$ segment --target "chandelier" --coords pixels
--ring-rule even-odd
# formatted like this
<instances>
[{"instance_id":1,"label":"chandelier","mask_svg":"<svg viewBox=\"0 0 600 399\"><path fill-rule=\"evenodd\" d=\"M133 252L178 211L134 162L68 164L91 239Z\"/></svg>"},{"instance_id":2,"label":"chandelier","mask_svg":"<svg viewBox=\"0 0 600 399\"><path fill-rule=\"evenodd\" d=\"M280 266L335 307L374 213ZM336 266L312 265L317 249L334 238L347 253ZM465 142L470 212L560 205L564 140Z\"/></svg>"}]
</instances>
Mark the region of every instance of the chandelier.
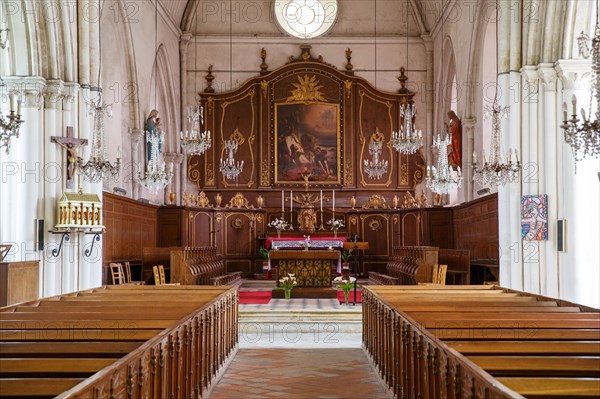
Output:
<instances>
[{"instance_id":1,"label":"chandelier","mask_svg":"<svg viewBox=\"0 0 600 399\"><path fill-rule=\"evenodd\" d=\"M388 160L380 160L379 157L382 150L383 142L382 140L378 141L371 141L369 144L369 152L372 156L372 161L363 160L364 164L364 170L367 174L369 178L374 179L380 179L388 170Z\"/></svg>"},{"instance_id":2,"label":"chandelier","mask_svg":"<svg viewBox=\"0 0 600 399\"><path fill-rule=\"evenodd\" d=\"M19 138L19 130L21 125L24 121L20 119L21 115L21 108L22 100L20 96L17 100L15 95L10 95L10 111L5 120L1 110L0 111L0 148L5 147L5 153L9 155L11 137ZM4 82L0 79L0 87L5 86ZM17 103L16 113L15 111L14 102L15 98Z\"/></svg>"},{"instance_id":3,"label":"chandelier","mask_svg":"<svg viewBox=\"0 0 600 399\"><path fill-rule=\"evenodd\" d=\"M483 163L480 168L477 162L477 158L476 153L473 153L474 181L481 185L487 184L497 186L517 182L520 176L520 171L521 165L518 158L518 153L515 148L515 154L516 162L512 162L512 149L509 149L507 163L502 158L500 143L500 119L508 117L510 107L500 107L496 101L492 107L485 106L485 117L492 117L492 128L489 161L485 158L485 152L483 152Z\"/></svg>"},{"instance_id":4,"label":"chandelier","mask_svg":"<svg viewBox=\"0 0 600 399\"><path fill-rule=\"evenodd\" d=\"M416 113L416 109L415 105L404 104L400 106L400 117L403 121L403 125L401 127L399 132L393 131L392 134L392 146L399 152L407 155L416 153L418 149L422 147L422 130L416 130L413 122L413 118Z\"/></svg>"},{"instance_id":5,"label":"chandelier","mask_svg":"<svg viewBox=\"0 0 600 399\"><path fill-rule=\"evenodd\" d=\"M438 158L437 169L435 165L427 165L426 187L438 194L447 194L456 188L461 186L462 182L462 173L460 167L458 167L456 173L448 163L447 147L451 142L451 136L447 133L443 139L440 134L433 139L433 147L438 149Z\"/></svg>"},{"instance_id":6,"label":"chandelier","mask_svg":"<svg viewBox=\"0 0 600 399\"><path fill-rule=\"evenodd\" d=\"M228 155L226 160L220 159L220 171L226 179L230 179L231 180L236 179L243 170L244 161L238 162L236 163L234 156L238 148L238 141L234 140L227 140L223 143Z\"/></svg>"},{"instance_id":7,"label":"chandelier","mask_svg":"<svg viewBox=\"0 0 600 399\"><path fill-rule=\"evenodd\" d=\"M200 155L202 154L211 147L211 135L210 130L202 132L198 132L196 128L204 124L203 110L203 106L193 105L188 107L188 114L187 118L191 126L191 131L181 132L180 135L182 147L187 154L192 155Z\"/></svg>"},{"instance_id":8,"label":"chandelier","mask_svg":"<svg viewBox=\"0 0 600 399\"><path fill-rule=\"evenodd\" d=\"M598 157L600 153L600 25L597 20L594 37L592 40L592 61L593 83L592 89L590 93L590 103L588 117L582 107L581 111L583 123L579 124L580 120L577 115L577 108L576 98L574 95L572 100L573 112L571 119L567 119L566 103L564 110L564 123L560 126L564 131L564 140L571 148L576 162L588 156ZM596 105L595 120L591 122L592 114L592 105L594 96Z\"/></svg>"},{"instance_id":9,"label":"chandelier","mask_svg":"<svg viewBox=\"0 0 600 399\"><path fill-rule=\"evenodd\" d=\"M173 164L171 163L169 167L169 172L167 173L165 169L165 163L160 158L161 153L160 150L161 142L164 141L164 132L157 131L155 132L146 132L147 140L150 144L150 155L145 174L140 171L138 177L139 182L147 189L155 193L164 188L171 183L173 175Z\"/></svg>"},{"instance_id":10,"label":"chandelier","mask_svg":"<svg viewBox=\"0 0 600 399\"><path fill-rule=\"evenodd\" d=\"M104 115L111 117L112 113L111 106L103 103L99 94L98 104L88 103L89 109L89 114L94 116L94 120L93 137L91 145L91 152L89 160L84 163L81 157L77 157L77 163L78 169L85 180L94 183L111 178L116 178L119 172L120 166L120 150L117 154L116 164L112 165L107 159L104 137Z\"/></svg>"}]
</instances>

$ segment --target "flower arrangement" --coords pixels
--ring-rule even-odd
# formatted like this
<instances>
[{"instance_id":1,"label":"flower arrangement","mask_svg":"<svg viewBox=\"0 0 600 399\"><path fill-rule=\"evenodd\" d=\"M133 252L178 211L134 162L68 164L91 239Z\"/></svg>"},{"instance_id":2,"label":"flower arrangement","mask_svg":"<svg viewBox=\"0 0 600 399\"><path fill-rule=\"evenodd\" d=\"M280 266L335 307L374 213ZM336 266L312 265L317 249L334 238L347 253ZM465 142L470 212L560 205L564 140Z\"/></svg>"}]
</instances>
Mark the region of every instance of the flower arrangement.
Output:
<instances>
[{"instance_id":1,"label":"flower arrangement","mask_svg":"<svg viewBox=\"0 0 600 399\"><path fill-rule=\"evenodd\" d=\"M330 225L332 230L336 230L345 227L344 221L342 219L338 219L332 218L326 223L329 225Z\"/></svg>"},{"instance_id":2,"label":"flower arrangement","mask_svg":"<svg viewBox=\"0 0 600 399\"><path fill-rule=\"evenodd\" d=\"M305 250L309 250L308 249L311 245L310 235L304 235L304 239L302 243L303 247L304 245Z\"/></svg>"},{"instance_id":3,"label":"flower arrangement","mask_svg":"<svg viewBox=\"0 0 600 399\"><path fill-rule=\"evenodd\" d=\"M270 222L269 225L270 227L274 227L276 230L280 231L285 229L290 225L283 219L276 218Z\"/></svg>"},{"instance_id":4,"label":"flower arrangement","mask_svg":"<svg viewBox=\"0 0 600 399\"><path fill-rule=\"evenodd\" d=\"M334 279L334 283L337 283L336 288L340 288L344 293L344 297L346 305L348 303L349 295L350 291L354 288L354 286L356 279L357 278L351 277L348 279L343 278L345 277L339 276ZM360 287L358 283L356 283L356 287Z\"/></svg>"},{"instance_id":5,"label":"flower arrangement","mask_svg":"<svg viewBox=\"0 0 600 399\"><path fill-rule=\"evenodd\" d=\"M280 279L278 287L275 289L280 289L284 290L285 298L290 300L291 296L291 290L297 285L297 281L296 280L295 275L290 273L286 276Z\"/></svg>"}]
</instances>

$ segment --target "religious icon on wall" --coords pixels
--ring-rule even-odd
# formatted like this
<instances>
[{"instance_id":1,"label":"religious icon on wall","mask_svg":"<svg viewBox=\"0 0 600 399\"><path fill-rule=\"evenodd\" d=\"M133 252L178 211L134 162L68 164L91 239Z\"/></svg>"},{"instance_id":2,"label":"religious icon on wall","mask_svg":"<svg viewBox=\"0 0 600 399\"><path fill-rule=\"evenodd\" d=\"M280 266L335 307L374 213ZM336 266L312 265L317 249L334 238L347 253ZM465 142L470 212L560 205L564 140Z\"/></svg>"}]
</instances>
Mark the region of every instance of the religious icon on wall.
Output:
<instances>
[{"instance_id":1,"label":"religious icon on wall","mask_svg":"<svg viewBox=\"0 0 600 399\"><path fill-rule=\"evenodd\" d=\"M547 195L543 194L541 195L523 195L521 199L521 216L522 238L524 240L548 240L548 214Z\"/></svg>"},{"instance_id":2,"label":"religious icon on wall","mask_svg":"<svg viewBox=\"0 0 600 399\"><path fill-rule=\"evenodd\" d=\"M303 182L308 174L310 182L331 183L339 183L339 159L340 153L339 144L340 140L339 105L324 103L294 103L290 104L276 104L275 113L275 170L275 183Z\"/></svg>"},{"instance_id":3,"label":"religious icon on wall","mask_svg":"<svg viewBox=\"0 0 600 399\"><path fill-rule=\"evenodd\" d=\"M451 143L448 147L448 162L450 166L455 167L462 167L461 163L462 131L462 123L454 111L449 111L448 114L449 122L445 124L447 131L451 136Z\"/></svg>"}]
</instances>

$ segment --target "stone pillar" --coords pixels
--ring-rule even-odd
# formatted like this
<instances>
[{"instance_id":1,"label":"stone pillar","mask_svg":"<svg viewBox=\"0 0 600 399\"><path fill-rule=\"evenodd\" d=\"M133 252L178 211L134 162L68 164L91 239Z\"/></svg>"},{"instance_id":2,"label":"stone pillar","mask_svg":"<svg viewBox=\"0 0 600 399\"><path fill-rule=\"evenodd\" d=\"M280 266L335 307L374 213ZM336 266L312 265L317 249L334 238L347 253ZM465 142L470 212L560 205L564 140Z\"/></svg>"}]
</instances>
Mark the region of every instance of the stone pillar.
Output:
<instances>
[{"instance_id":1,"label":"stone pillar","mask_svg":"<svg viewBox=\"0 0 600 399\"><path fill-rule=\"evenodd\" d=\"M600 197L597 173L598 169L598 159L589 157L575 164L571 147L565 143L563 128L558 129L557 158L558 166L560 167L557 180L558 190L560 194L557 218L566 220L565 242L566 250L557 254L558 297L579 303L583 303L596 307L600 306L600 294L597 283L600 279L597 265L600 261L600 251L597 244L600 240L599 212L597 206L589 206L600 202ZM591 59L579 59L577 60L560 60L554 65L559 77L559 88L562 87L561 95L558 99L558 120L564 122L563 104L567 105L567 117L571 119L572 109L571 101L574 94L578 100L577 112L581 120L581 107L589 111Z\"/></svg>"},{"instance_id":2,"label":"stone pillar","mask_svg":"<svg viewBox=\"0 0 600 399\"><path fill-rule=\"evenodd\" d=\"M187 31L182 34L180 38L180 60L181 92L181 131L189 130L186 125L188 122L186 111L188 103L188 56L189 44L193 36L191 32ZM186 171L187 157L182 153L182 161L175 167L179 182L179 189L177 202L181 204L181 196L187 189L187 175ZM176 135L177 151L181 151L180 135ZM194 51L194 57L197 57L196 51ZM194 80L196 76L196 71L194 71ZM194 100L196 97L197 93L194 93Z\"/></svg>"},{"instance_id":3,"label":"stone pillar","mask_svg":"<svg viewBox=\"0 0 600 399\"><path fill-rule=\"evenodd\" d=\"M144 172L144 166L145 162L140 160L139 152L140 146L140 142L143 142L144 136L144 130L140 129L130 129L131 141L131 156L132 178L132 185L131 189L132 193L132 198L136 200L140 198L141 192L141 186L138 180L138 174Z\"/></svg>"},{"instance_id":4,"label":"stone pillar","mask_svg":"<svg viewBox=\"0 0 600 399\"><path fill-rule=\"evenodd\" d=\"M473 177L474 173L473 164L473 153L475 149L474 144L474 134L476 123L476 118L466 118L462 120L463 136L467 138L467 142L463 146L464 151L462 155L464 171L463 172L463 183L464 201L471 201L474 196L474 188Z\"/></svg>"},{"instance_id":5,"label":"stone pillar","mask_svg":"<svg viewBox=\"0 0 600 399\"><path fill-rule=\"evenodd\" d=\"M540 248L538 264L540 265L540 294L553 297L558 296L558 276L556 244L556 227L558 216L558 202L560 198L557 183L558 168L557 157L557 141L561 139L559 132L559 117L560 113L557 107L557 74L552 64L539 64L538 71L540 78L541 100L543 105L540 109L539 152L544 155L540 159L540 170L544 171L540 179L540 194L548 194L548 241L538 242Z\"/></svg>"},{"instance_id":6,"label":"stone pillar","mask_svg":"<svg viewBox=\"0 0 600 399\"><path fill-rule=\"evenodd\" d=\"M434 95L435 91L434 82L434 66L433 43L432 39L430 35L421 35L425 49L426 57L426 76L425 89L426 129L424 130L423 139L423 153L426 161L426 165L433 164L434 160L432 149L432 142L434 134L433 130L434 126L433 122L434 116ZM433 194L430 190L426 190L428 203L433 203Z\"/></svg>"}]
</instances>

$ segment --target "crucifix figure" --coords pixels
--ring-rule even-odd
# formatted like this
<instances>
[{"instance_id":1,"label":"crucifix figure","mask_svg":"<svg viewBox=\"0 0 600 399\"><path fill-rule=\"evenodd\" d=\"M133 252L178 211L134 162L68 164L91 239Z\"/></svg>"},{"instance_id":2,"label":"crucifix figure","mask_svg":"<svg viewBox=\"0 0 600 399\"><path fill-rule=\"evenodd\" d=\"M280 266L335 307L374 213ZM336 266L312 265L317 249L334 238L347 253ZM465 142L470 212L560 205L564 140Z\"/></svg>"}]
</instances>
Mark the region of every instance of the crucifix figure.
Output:
<instances>
[{"instance_id":1,"label":"crucifix figure","mask_svg":"<svg viewBox=\"0 0 600 399\"><path fill-rule=\"evenodd\" d=\"M73 127L66 127L67 137L57 136L51 136L51 142L58 144L67 151L66 164L66 189L73 189L74 183L74 176L76 171L77 161L77 152L79 148L88 144L88 140L75 138L73 136Z\"/></svg>"}]
</instances>

